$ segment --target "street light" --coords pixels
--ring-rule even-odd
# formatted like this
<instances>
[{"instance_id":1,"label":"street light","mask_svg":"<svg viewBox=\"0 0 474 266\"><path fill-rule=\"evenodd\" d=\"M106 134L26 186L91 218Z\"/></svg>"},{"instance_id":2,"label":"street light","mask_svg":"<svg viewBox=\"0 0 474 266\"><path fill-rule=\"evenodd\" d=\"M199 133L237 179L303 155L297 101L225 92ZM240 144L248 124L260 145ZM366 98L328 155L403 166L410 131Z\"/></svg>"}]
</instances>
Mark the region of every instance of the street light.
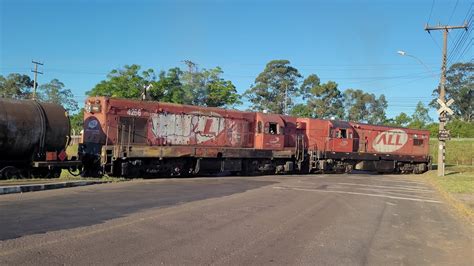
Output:
<instances>
[{"instance_id":1,"label":"street light","mask_svg":"<svg viewBox=\"0 0 474 266\"><path fill-rule=\"evenodd\" d=\"M400 50L396 52L398 53L398 54L402 56L406 56L411 57L418 61L421 64L430 72L434 74L437 74L429 68L424 62L417 57L413 55L409 54L406 52L402 50Z\"/></svg>"}]
</instances>

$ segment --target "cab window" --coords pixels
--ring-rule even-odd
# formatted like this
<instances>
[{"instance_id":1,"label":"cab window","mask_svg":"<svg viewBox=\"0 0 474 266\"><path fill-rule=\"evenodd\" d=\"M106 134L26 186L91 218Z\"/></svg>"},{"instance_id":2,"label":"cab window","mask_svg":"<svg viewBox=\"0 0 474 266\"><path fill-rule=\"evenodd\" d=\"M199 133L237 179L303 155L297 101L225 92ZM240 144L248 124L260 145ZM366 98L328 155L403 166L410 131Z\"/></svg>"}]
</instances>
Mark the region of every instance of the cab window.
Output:
<instances>
[{"instance_id":1,"label":"cab window","mask_svg":"<svg viewBox=\"0 0 474 266\"><path fill-rule=\"evenodd\" d=\"M347 138L347 130L345 129L340 129L340 138Z\"/></svg>"},{"instance_id":2,"label":"cab window","mask_svg":"<svg viewBox=\"0 0 474 266\"><path fill-rule=\"evenodd\" d=\"M413 139L413 144L416 146L423 146L424 141L422 140L424 139Z\"/></svg>"},{"instance_id":3,"label":"cab window","mask_svg":"<svg viewBox=\"0 0 474 266\"><path fill-rule=\"evenodd\" d=\"M269 123L269 131L268 133L272 135L278 134L279 133L278 130L278 124L276 123Z\"/></svg>"},{"instance_id":4,"label":"cab window","mask_svg":"<svg viewBox=\"0 0 474 266\"><path fill-rule=\"evenodd\" d=\"M263 128L262 121L258 121L257 126L257 133L262 133L263 130L261 129Z\"/></svg>"}]
</instances>

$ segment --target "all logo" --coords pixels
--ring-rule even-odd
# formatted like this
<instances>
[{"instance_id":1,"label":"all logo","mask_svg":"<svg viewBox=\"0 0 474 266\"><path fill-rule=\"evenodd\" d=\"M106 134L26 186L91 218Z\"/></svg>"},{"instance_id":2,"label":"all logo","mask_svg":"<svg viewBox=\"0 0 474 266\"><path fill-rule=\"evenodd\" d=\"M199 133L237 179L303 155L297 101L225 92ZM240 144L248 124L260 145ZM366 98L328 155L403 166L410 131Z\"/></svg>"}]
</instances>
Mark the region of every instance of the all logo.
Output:
<instances>
[{"instance_id":1,"label":"all logo","mask_svg":"<svg viewBox=\"0 0 474 266\"><path fill-rule=\"evenodd\" d=\"M373 146L374 150L380 152L393 152L402 148L406 144L408 140L408 136L406 132L402 130L398 129L394 129L386 131L380 133L376 136L372 146Z\"/></svg>"}]
</instances>

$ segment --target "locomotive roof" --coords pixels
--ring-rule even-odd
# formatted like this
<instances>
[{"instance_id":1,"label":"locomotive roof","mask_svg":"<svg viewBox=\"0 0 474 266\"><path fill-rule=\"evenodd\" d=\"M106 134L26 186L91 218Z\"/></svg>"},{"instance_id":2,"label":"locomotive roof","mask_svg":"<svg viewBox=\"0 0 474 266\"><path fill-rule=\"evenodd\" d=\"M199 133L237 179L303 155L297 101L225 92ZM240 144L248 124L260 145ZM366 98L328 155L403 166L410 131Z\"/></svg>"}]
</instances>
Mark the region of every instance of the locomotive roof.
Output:
<instances>
[{"instance_id":1,"label":"locomotive roof","mask_svg":"<svg viewBox=\"0 0 474 266\"><path fill-rule=\"evenodd\" d=\"M279 114L267 113L251 111L243 111L235 109L229 109L217 107L210 107L181 104L164 102L156 101L145 100L145 101L134 99L127 99L110 97L100 96L97 97L93 96L87 99L96 99L101 98L114 101L121 102L130 102L136 104L142 104L146 105L157 104L176 107L179 108L179 107L194 108L219 111L231 111L236 113L247 114L252 114L258 113L266 115L278 115L284 117L294 117L289 115ZM350 128L359 126L360 127L376 127L383 128L402 129L416 131L430 132L429 130L421 129L414 129L403 127L394 126L386 125L376 125L364 123L339 120L335 120L316 118L307 118L310 119L315 119L323 121L330 123L335 127L340 128Z\"/></svg>"}]
</instances>

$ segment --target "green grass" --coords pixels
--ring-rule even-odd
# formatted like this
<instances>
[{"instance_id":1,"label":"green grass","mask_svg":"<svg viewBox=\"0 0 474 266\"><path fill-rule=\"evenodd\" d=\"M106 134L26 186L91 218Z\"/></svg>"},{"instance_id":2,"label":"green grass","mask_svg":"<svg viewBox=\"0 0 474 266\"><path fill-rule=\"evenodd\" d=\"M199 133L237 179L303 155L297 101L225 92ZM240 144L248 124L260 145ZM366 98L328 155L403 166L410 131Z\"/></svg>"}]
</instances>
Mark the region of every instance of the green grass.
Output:
<instances>
[{"instance_id":1,"label":"green grass","mask_svg":"<svg viewBox=\"0 0 474 266\"><path fill-rule=\"evenodd\" d=\"M438 177L436 170L429 171L421 176L434 186L440 193L451 207L457 211L462 216L466 218L470 223L474 225L474 166L458 166L448 165L446 168L446 175L443 177Z\"/></svg>"},{"instance_id":2,"label":"green grass","mask_svg":"<svg viewBox=\"0 0 474 266\"><path fill-rule=\"evenodd\" d=\"M454 139L447 141L446 146L446 164L453 165L474 165L474 138L465 138L461 139ZM438 154L438 139L430 139L430 154L433 158L433 162L436 163Z\"/></svg>"},{"instance_id":3,"label":"green grass","mask_svg":"<svg viewBox=\"0 0 474 266\"><path fill-rule=\"evenodd\" d=\"M444 177L437 177L437 171L435 170L429 172L425 175L432 181L435 182L444 190L451 193L465 193L474 194L474 166L458 166L448 165L446 168Z\"/></svg>"}]
</instances>

